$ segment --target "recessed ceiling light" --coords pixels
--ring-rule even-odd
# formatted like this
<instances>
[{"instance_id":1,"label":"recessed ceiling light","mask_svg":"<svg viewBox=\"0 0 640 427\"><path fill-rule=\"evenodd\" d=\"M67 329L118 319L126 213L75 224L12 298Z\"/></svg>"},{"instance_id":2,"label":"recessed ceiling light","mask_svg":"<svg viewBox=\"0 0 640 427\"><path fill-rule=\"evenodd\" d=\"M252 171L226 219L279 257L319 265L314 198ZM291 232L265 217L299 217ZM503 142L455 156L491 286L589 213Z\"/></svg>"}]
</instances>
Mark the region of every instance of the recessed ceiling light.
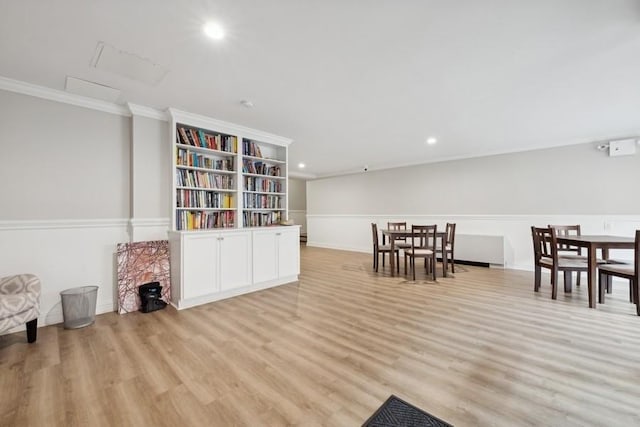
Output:
<instances>
[{"instance_id":1,"label":"recessed ceiling light","mask_svg":"<svg viewBox=\"0 0 640 427\"><path fill-rule=\"evenodd\" d=\"M240 103L244 107L249 109L254 107L254 105L252 101L246 100L241 100Z\"/></svg>"},{"instance_id":2,"label":"recessed ceiling light","mask_svg":"<svg viewBox=\"0 0 640 427\"><path fill-rule=\"evenodd\" d=\"M301 169L306 167L307 166L303 163L299 163L298 165L299 169L300 167Z\"/></svg>"},{"instance_id":3,"label":"recessed ceiling light","mask_svg":"<svg viewBox=\"0 0 640 427\"><path fill-rule=\"evenodd\" d=\"M205 34L209 37L215 40L220 40L224 38L225 34L224 29L218 24L214 22L209 22L205 24L204 29Z\"/></svg>"},{"instance_id":4,"label":"recessed ceiling light","mask_svg":"<svg viewBox=\"0 0 640 427\"><path fill-rule=\"evenodd\" d=\"M437 139L434 137L430 137L426 139L426 144L431 145L433 145L437 143Z\"/></svg>"}]
</instances>

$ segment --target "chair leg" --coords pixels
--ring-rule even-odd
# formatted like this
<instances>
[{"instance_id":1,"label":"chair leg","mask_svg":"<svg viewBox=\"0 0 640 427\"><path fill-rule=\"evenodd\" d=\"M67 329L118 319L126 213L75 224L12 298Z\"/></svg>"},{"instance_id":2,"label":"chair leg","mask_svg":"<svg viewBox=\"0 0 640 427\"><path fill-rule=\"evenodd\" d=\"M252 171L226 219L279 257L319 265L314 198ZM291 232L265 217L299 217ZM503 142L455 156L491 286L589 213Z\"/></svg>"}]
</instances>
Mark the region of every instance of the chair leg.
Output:
<instances>
[{"instance_id":1,"label":"chair leg","mask_svg":"<svg viewBox=\"0 0 640 427\"><path fill-rule=\"evenodd\" d=\"M399 256L400 250L396 251L396 270L399 275L400 267L399 260Z\"/></svg>"},{"instance_id":2,"label":"chair leg","mask_svg":"<svg viewBox=\"0 0 640 427\"><path fill-rule=\"evenodd\" d=\"M552 295L553 300L557 299L557 291L558 273L557 269L552 269L551 274Z\"/></svg>"},{"instance_id":3,"label":"chair leg","mask_svg":"<svg viewBox=\"0 0 640 427\"><path fill-rule=\"evenodd\" d=\"M404 257L404 270L406 276L407 273L407 255L405 252Z\"/></svg>"},{"instance_id":4,"label":"chair leg","mask_svg":"<svg viewBox=\"0 0 640 427\"><path fill-rule=\"evenodd\" d=\"M453 254L453 252L450 252L451 256L450 262L451 268L451 272L454 273L455 273L455 262Z\"/></svg>"},{"instance_id":5,"label":"chair leg","mask_svg":"<svg viewBox=\"0 0 640 427\"><path fill-rule=\"evenodd\" d=\"M635 302L636 306L637 315L640 316L640 307L639 292L640 294L639 288L640 284L636 281L635 280L631 280L632 285L633 289L633 298Z\"/></svg>"},{"instance_id":6,"label":"chair leg","mask_svg":"<svg viewBox=\"0 0 640 427\"><path fill-rule=\"evenodd\" d=\"M32 343L36 341L37 337L37 318L26 323L27 339L28 343Z\"/></svg>"},{"instance_id":7,"label":"chair leg","mask_svg":"<svg viewBox=\"0 0 640 427\"><path fill-rule=\"evenodd\" d=\"M413 281L415 281L416 280L415 275L415 257L411 257L411 265L413 277Z\"/></svg>"},{"instance_id":8,"label":"chair leg","mask_svg":"<svg viewBox=\"0 0 640 427\"><path fill-rule=\"evenodd\" d=\"M579 288L580 284L581 276L581 272L579 271L577 271L576 274L576 286L578 286Z\"/></svg>"},{"instance_id":9,"label":"chair leg","mask_svg":"<svg viewBox=\"0 0 640 427\"><path fill-rule=\"evenodd\" d=\"M375 250L373 252L373 268L375 271L375 272L379 271L377 269L377 261L376 263L377 254Z\"/></svg>"},{"instance_id":10,"label":"chair leg","mask_svg":"<svg viewBox=\"0 0 640 427\"><path fill-rule=\"evenodd\" d=\"M568 270L564 272L564 289L565 293L570 293L572 290L572 272Z\"/></svg>"},{"instance_id":11,"label":"chair leg","mask_svg":"<svg viewBox=\"0 0 640 427\"><path fill-rule=\"evenodd\" d=\"M608 294L611 294L612 292L612 282L613 276L609 275L607 275L606 290Z\"/></svg>"},{"instance_id":12,"label":"chair leg","mask_svg":"<svg viewBox=\"0 0 640 427\"><path fill-rule=\"evenodd\" d=\"M384 269L385 265L385 252L382 252L382 266Z\"/></svg>"},{"instance_id":13,"label":"chair leg","mask_svg":"<svg viewBox=\"0 0 640 427\"><path fill-rule=\"evenodd\" d=\"M535 267L534 292L539 292L540 287L541 283L541 267L537 265Z\"/></svg>"}]
</instances>

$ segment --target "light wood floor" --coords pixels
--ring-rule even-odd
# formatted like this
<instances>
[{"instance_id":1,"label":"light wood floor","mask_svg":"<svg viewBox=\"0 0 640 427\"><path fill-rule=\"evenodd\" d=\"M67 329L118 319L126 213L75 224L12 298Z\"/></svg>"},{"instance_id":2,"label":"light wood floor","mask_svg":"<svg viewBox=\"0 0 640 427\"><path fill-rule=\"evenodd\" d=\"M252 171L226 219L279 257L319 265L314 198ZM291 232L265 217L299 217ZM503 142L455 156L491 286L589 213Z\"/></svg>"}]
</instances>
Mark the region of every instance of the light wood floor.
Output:
<instances>
[{"instance_id":1,"label":"light wood floor","mask_svg":"<svg viewBox=\"0 0 640 427\"><path fill-rule=\"evenodd\" d=\"M40 328L37 344L27 346L24 332L0 337L0 426L128 426L264 426L297 425L359 426L392 393L458 426L639 426L640 418L640 321L629 302L626 286L618 285L606 304L595 310L587 309L586 285L552 302L548 285L534 295L532 273L464 266L453 278L439 278L436 283L423 280L408 283L404 278L372 273L370 255L303 247L301 282L177 312L173 308L150 314L100 315L94 326L78 330L65 330L59 325Z\"/></svg>"}]
</instances>

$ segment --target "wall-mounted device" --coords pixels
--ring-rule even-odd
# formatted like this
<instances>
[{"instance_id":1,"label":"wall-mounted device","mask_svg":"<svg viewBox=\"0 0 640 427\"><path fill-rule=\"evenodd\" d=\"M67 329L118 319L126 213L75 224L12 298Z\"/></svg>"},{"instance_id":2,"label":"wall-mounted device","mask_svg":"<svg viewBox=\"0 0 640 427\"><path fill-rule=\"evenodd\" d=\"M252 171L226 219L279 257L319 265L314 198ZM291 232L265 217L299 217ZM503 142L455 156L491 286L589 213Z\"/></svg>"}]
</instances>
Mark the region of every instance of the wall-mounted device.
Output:
<instances>
[{"instance_id":1,"label":"wall-mounted device","mask_svg":"<svg viewBox=\"0 0 640 427\"><path fill-rule=\"evenodd\" d=\"M596 148L601 151L608 151L609 156L615 156L634 155L636 152L636 146L640 143L640 139L636 138L626 138L624 139L614 140L598 145Z\"/></svg>"},{"instance_id":2,"label":"wall-mounted device","mask_svg":"<svg viewBox=\"0 0 640 427\"><path fill-rule=\"evenodd\" d=\"M632 155L636 153L637 140L634 137L629 139L615 140L609 142L609 156L615 156Z\"/></svg>"}]
</instances>

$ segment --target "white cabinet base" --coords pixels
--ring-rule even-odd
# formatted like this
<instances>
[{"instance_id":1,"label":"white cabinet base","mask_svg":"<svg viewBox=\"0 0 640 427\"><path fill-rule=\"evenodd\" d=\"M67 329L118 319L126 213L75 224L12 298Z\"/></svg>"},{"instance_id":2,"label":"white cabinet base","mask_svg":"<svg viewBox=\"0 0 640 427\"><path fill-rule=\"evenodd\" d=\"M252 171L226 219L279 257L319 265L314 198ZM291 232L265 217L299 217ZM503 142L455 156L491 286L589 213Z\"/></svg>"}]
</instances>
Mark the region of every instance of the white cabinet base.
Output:
<instances>
[{"instance_id":1,"label":"white cabinet base","mask_svg":"<svg viewBox=\"0 0 640 427\"><path fill-rule=\"evenodd\" d=\"M225 230L187 231L169 231L169 238L171 254L171 267L172 305L179 310L276 286L297 281L299 272L299 225L286 227L246 228ZM264 274L263 260L273 265L274 274Z\"/></svg>"}]
</instances>

